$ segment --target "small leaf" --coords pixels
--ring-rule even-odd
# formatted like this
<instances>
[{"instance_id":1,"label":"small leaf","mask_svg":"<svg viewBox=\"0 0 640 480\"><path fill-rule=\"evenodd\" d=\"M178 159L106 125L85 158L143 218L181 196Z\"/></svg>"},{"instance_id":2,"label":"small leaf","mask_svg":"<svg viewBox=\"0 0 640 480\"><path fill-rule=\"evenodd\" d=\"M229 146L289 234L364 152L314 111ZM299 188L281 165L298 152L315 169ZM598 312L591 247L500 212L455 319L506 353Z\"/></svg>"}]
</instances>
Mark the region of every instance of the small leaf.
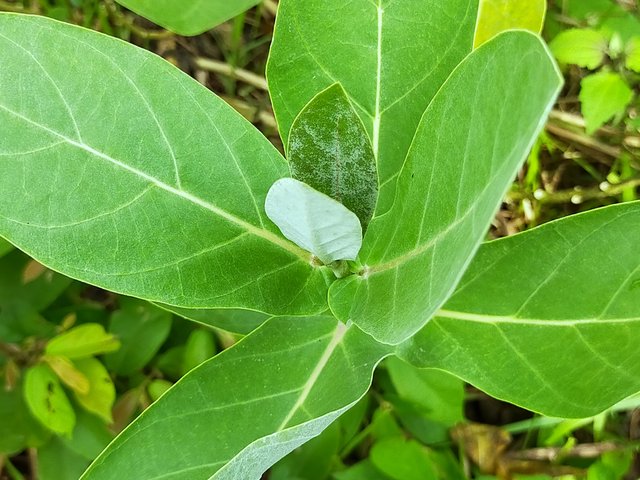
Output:
<instances>
[{"instance_id":1,"label":"small leaf","mask_svg":"<svg viewBox=\"0 0 640 480\"><path fill-rule=\"evenodd\" d=\"M33 416L48 429L60 434L71 434L75 425L76 420L75 413L68 399L58 378L46 364L40 364L28 369L25 375L24 390L23 390L26 402Z\"/></svg>"},{"instance_id":2,"label":"small leaf","mask_svg":"<svg viewBox=\"0 0 640 480\"><path fill-rule=\"evenodd\" d=\"M429 457L428 452L424 446L414 440L408 440L401 437L396 437L383 440L375 444L371 450L370 459L375 467L390 478L396 480L437 480L438 477L433 464Z\"/></svg>"},{"instance_id":3,"label":"small leaf","mask_svg":"<svg viewBox=\"0 0 640 480\"><path fill-rule=\"evenodd\" d=\"M523 2L522 0L480 0L480 6L477 26L474 41L474 48L477 48L499 34L505 31L515 29L521 29L528 30L539 35L543 27L547 4L546 0L528 0Z\"/></svg>"},{"instance_id":4,"label":"small leaf","mask_svg":"<svg viewBox=\"0 0 640 480\"><path fill-rule=\"evenodd\" d=\"M289 138L288 155L292 176L321 192L340 202L357 215L365 228L374 213L378 190L378 183L375 157L365 128L340 84L336 83L320 93L309 102L294 121Z\"/></svg>"},{"instance_id":5,"label":"small leaf","mask_svg":"<svg viewBox=\"0 0 640 480\"><path fill-rule=\"evenodd\" d=\"M13 245L2 237L0 237L0 257L2 257L14 249Z\"/></svg>"},{"instance_id":6,"label":"small leaf","mask_svg":"<svg viewBox=\"0 0 640 480\"><path fill-rule=\"evenodd\" d=\"M149 383L148 388L147 386L147 391L152 401L156 401L168 390L174 385L170 382L162 379L156 379Z\"/></svg>"},{"instance_id":7,"label":"small leaf","mask_svg":"<svg viewBox=\"0 0 640 480\"><path fill-rule=\"evenodd\" d=\"M362 245L362 229L358 217L343 205L335 200L299 181L291 178L285 178L276 181L267 194L265 207L267 215L280 229L285 237L316 256L326 265L338 260L355 260Z\"/></svg>"},{"instance_id":8,"label":"small leaf","mask_svg":"<svg viewBox=\"0 0 640 480\"><path fill-rule=\"evenodd\" d=\"M626 59L625 64L626 68L640 74L640 37L633 37L629 42L626 47L625 56Z\"/></svg>"},{"instance_id":9,"label":"small leaf","mask_svg":"<svg viewBox=\"0 0 640 480\"><path fill-rule=\"evenodd\" d=\"M215 341L212 332L208 330L199 329L192 331L185 345L182 364L182 371L183 375L187 373L191 370L210 358L216 353Z\"/></svg>"},{"instance_id":10,"label":"small leaf","mask_svg":"<svg viewBox=\"0 0 640 480\"><path fill-rule=\"evenodd\" d=\"M63 356L45 355L43 359L62 381L65 384L74 391L81 394L85 394L89 392L90 386L89 381L85 375L77 369L73 363L67 358Z\"/></svg>"},{"instance_id":11,"label":"small leaf","mask_svg":"<svg viewBox=\"0 0 640 480\"><path fill-rule=\"evenodd\" d=\"M553 54L560 63L567 64L573 64L593 70L599 67L604 60L607 47L607 39L600 32L590 29L571 29L561 33L553 39L549 45Z\"/></svg>"},{"instance_id":12,"label":"small leaf","mask_svg":"<svg viewBox=\"0 0 640 480\"><path fill-rule=\"evenodd\" d=\"M0 455L18 453L28 447L39 447L51 436L51 432L45 429L34 417L30 412L25 400L22 388L17 386L11 390L0 375L0 420Z\"/></svg>"},{"instance_id":13,"label":"small leaf","mask_svg":"<svg viewBox=\"0 0 640 480\"><path fill-rule=\"evenodd\" d=\"M618 115L622 115L633 98L633 91L619 74L611 72L604 72L604 71L584 77L581 84L580 100L582 104L582 111L586 124L586 130L588 134L592 134L597 130L606 122Z\"/></svg>"},{"instance_id":14,"label":"small leaf","mask_svg":"<svg viewBox=\"0 0 640 480\"><path fill-rule=\"evenodd\" d=\"M93 323L87 323L74 328L51 339L46 345L45 352L50 355L64 356L72 360L84 358L115 351L120 347L120 342L113 334L106 333L102 325Z\"/></svg>"},{"instance_id":15,"label":"small leaf","mask_svg":"<svg viewBox=\"0 0 640 480\"><path fill-rule=\"evenodd\" d=\"M121 299L122 309L115 312L110 318L109 331L121 341L121 347L105 357L105 364L111 372L120 375L129 375L142 368L153 358L169 335L172 321L171 313L153 306L146 302L129 299Z\"/></svg>"},{"instance_id":16,"label":"small leaf","mask_svg":"<svg viewBox=\"0 0 640 480\"><path fill-rule=\"evenodd\" d=\"M86 358L75 361L75 364L78 370L83 373L89 381L90 385L89 391L85 394L74 392L77 400L87 411L97 414L108 423L112 423L112 409L116 395L115 388L109 373L99 360L92 358Z\"/></svg>"}]
</instances>

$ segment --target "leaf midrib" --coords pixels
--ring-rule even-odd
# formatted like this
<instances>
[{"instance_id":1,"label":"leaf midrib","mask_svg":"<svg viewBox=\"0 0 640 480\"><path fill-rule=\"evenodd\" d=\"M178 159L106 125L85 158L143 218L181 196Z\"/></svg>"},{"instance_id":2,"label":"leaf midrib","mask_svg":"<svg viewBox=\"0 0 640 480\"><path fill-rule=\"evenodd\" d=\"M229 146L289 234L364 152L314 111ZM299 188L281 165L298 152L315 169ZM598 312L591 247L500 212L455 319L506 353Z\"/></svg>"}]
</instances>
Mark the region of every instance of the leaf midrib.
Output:
<instances>
[{"instance_id":1,"label":"leaf midrib","mask_svg":"<svg viewBox=\"0 0 640 480\"><path fill-rule=\"evenodd\" d=\"M499 315L483 314L444 309L440 309L434 316L434 319L442 318L460 321L489 324L493 325L498 324L512 324L537 326L572 327L583 325L620 324L640 322L640 317L620 318L605 319L593 318L558 320L518 317L511 315Z\"/></svg>"},{"instance_id":2,"label":"leaf midrib","mask_svg":"<svg viewBox=\"0 0 640 480\"><path fill-rule=\"evenodd\" d=\"M184 190L171 186L148 174L93 148L85 143L76 141L57 131L35 121L1 104L0 109L62 140L62 142L86 152L126 171L131 174L135 175L165 191L207 210L220 217L238 226L253 235L266 240L298 257L312 266L311 254L298 247L292 243L267 230L259 228L224 210Z\"/></svg>"}]
</instances>

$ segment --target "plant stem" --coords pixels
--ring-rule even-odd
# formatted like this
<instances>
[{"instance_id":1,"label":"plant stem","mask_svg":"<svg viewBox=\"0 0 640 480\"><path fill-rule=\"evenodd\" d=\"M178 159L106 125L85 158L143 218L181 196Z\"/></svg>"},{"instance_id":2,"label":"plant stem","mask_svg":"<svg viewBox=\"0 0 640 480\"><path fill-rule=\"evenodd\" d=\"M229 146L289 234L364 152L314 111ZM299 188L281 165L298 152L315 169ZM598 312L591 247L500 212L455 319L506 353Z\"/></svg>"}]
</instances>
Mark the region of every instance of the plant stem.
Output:
<instances>
[{"instance_id":1,"label":"plant stem","mask_svg":"<svg viewBox=\"0 0 640 480\"><path fill-rule=\"evenodd\" d=\"M563 190L551 193L539 190L532 195L518 192L512 192L507 195L507 201L514 202L526 199L535 200L542 204L561 204L569 202L576 204L580 204L589 200L609 198L617 196L629 189L640 187L640 178L633 178L618 184L612 185L607 182L603 182L597 187L586 189L575 189Z\"/></svg>"},{"instance_id":2,"label":"plant stem","mask_svg":"<svg viewBox=\"0 0 640 480\"><path fill-rule=\"evenodd\" d=\"M241 81L255 87L255 88L266 91L268 90L266 79L249 71L240 68L236 68L227 63L216 60L203 57L196 57L195 62L196 66L200 69L224 75Z\"/></svg>"}]
</instances>

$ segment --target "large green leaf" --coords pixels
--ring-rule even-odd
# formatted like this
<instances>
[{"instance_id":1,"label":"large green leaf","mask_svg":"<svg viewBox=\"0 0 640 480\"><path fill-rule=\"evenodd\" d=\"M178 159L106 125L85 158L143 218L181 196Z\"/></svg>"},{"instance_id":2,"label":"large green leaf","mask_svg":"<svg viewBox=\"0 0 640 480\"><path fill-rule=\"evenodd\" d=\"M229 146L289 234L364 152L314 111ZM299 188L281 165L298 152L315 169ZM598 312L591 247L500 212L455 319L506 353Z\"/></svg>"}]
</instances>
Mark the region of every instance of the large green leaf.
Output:
<instances>
[{"instance_id":1,"label":"large green leaf","mask_svg":"<svg viewBox=\"0 0 640 480\"><path fill-rule=\"evenodd\" d=\"M329 317L305 318L274 318L237 344L194 370L181 380L120 435L84 475L83 480L127 478L134 464L138 480L165 478L176 480L223 479L257 480L265 470L282 457L316 435L364 395L370 385L372 370L387 351L353 326L349 328Z\"/></svg>"},{"instance_id":2,"label":"large green leaf","mask_svg":"<svg viewBox=\"0 0 640 480\"><path fill-rule=\"evenodd\" d=\"M416 365L446 369L495 396L547 415L563 417L587 417L598 413L623 398L640 390L640 377L634 372L640 358L637 340L640 336L640 257L637 252L640 235L640 202L604 208L551 223L520 235L484 244L454 295L423 330L400 348L401 354Z\"/></svg>"},{"instance_id":3,"label":"large green leaf","mask_svg":"<svg viewBox=\"0 0 640 480\"><path fill-rule=\"evenodd\" d=\"M3 67L0 72L0 121L3 127L0 166L0 234L47 265L70 276L121 293L183 307L241 307L282 314L310 314L326 310L326 269L312 267L310 254L281 237L264 213L264 199L271 184L290 173L285 161L267 139L223 101L161 58L117 39L40 17L6 14L0 15L0 49Z\"/></svg>"},{"instance_id":4,"label":"large green leaf","mask_svg":"<svg viewBox=\"0 0 640 480\"><path fill-rule=\"evenodd\" d=\"M491 218L542 126L559 90L562 80L548 51L539 38L526 31L502 33L475 51L456 69L426 111L399 179L396 201L388 214L373 219L366 233L360 258L365 267L362 273L334 283L330 290L330 305L334 313L345 322L349 318L378 340L387 343L399 343L418 331L444 302L451 293L487 231Z\"/></svg>"},{"instance_id":5,"label":"large green leaf","mask_svg":"<svg viewBox=\"0 0 640 480\"><path fill-rule=\"evenodd\" d=\"M368 131L378 163L380 190L377 215L387 211L392 205L396 179L421 117L429 102L454 68L472 49L478 2L467 0L359 0L347 2L343 0L281 0L267 72L273 104L281 135L286 144L293 121L314 96L337 81L341 83Z\"/></svg>"},{"instance_id":6,"label":"large green leaf","mask_svg":"<svg viewBox=\"0 0 640 480\"><path fill-rule=\"evenodd\" d=\"M115 0L120 4L162 26L181 35L198 35L258 4L262 0L183 0L179 1L173 0Z\"/></svg>"}]
</instances>

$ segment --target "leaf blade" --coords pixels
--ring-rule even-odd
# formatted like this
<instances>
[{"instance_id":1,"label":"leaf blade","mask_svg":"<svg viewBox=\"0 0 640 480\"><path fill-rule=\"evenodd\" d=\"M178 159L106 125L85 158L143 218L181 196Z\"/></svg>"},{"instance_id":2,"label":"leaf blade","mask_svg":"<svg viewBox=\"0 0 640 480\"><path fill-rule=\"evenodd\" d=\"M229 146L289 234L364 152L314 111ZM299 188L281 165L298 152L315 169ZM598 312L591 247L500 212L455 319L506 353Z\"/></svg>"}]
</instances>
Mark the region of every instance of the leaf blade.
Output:
<instances>
[{"instance_id":1,"label":"leaf blade","mask_svg":"<svg viewBox=\"0 0 640 480\"><path fill-rule=\"evenodd\" d=\"M44 18L3 14L0 18L0 41L3 55L12 66L1 77L0 117L7 129L6 155L0 163L2 189L8 193L0 199L0 232L44 264L67 275L121 293L182 307L211 308L248 308L273 313L316 313L325 310L326 279L323 270L311 267L309 254L282 238L263 212L264 198L271 183L289 173L285 160L257 130L211 93L156 56L118 40ZM28 95L13 95L21 87L13 69L29 72L34 79L32 87L38 90L37 103ZM92 61L67 63L62 54L51 53L51 47L76 50L78 56ZM99 101L90 104L75 92L91 87ZM119 91L127 106L108 94L107 88ZM38 186L25 198L22 184ZM291 284L291 289L276 291L275 284ZM85 262L99 253L100 262ZM256 296L255 289L261 289L264 295ZM222 265L234 265L225 272ZM254 252L263 253L257 261ZM20 104L17 97L28 97Z\"/></svg>"},{"instance_id":2,"label":"leaf blade","mask_svg":"<svg viewBox=\"0 0 640 480\"><path fill-rule=\"evenodd\" d=\"M267 67L267 76L275 114L285 146L294 118L315 95L336 82L341 83L368 131L377 160L380 189L376 215L381 215L389 209L393 201L397 176L422 114L437 91L455 66L472 50L477 11L477 2L458 0L443 2L438 0L394 2L387 0L344 2L337 0L313 0L302 3L294 0L280 1L272 48ZM335 22L337 12L343 20Z\"/></svg>"},{"instance_id":3,"label":"leaf blade","mask_svg":"<svg viewBox=\"0 0 640 480\"><path fill-rule=\"evenodd\" d=\"M345 322L348 318L379 341L392 344L401 342L419 330L451 293L487 230L493 214L542 127L558 93L562 80L544 44L533 34L521 30L501 34L475 51L457 68L426 111L399 180L395 205L386 215L373 219L366 234L359 260L366 266L362 274L337 281L330 287L329 304L334 314ZM512 58L522 55L522 61L514 68ZM466 141L460 141L460 131L467 132ZM432 140L431 130L438 131L438 139ZM524 95L529 99L525 106L521 101Z\"/></svg>"},{"instance_id":4,"label":"leaf blade","mask_svg":"<svg viewBox=\"0 0 640 480\"><path fill-rule=\"evenodd\" d=\"M128 470L132 455L138 458L141 451L151 447L155 452L182 450L181 455L159 455L155 460L140 464L136 474L142 480L164 475L176 479L193 479L256 478L273 463L306 440L318 434L345 409L360 398L368 389L373 368L389 351L372 343L368 337L355 329L348 329L329 317L306 318L273 318L230 349L200 366L166 393L135 422L103 453L83 476L85 480L113 478L114 472ZM196 414L199 421L190 429L171 427ZM174 435L169 445L161 431L167 427ZM229 370L246 372L246 375L228 375ZM180 440L175 435L185 435ZM126 443L128 448L119 448Z\"/></svg>"},{"instance_id":5,"label":"leaf blade","mask_svg":"<svg viewBox=\"0 0 640 480\"><path fill-rule=\"evenodd\" d=\"M497 397L547 415L576 418L593 416L640 388L638 378L630 374L624 365L637 362L638 353L630 342L621 340L635 338L640 330L640 314L634 282L639 279L640 266L632 239L640 234L640 205L635 202L596 210L550 223L528 232L484 245L452 298L424 329L400 348L401 355L416 365L443 368ZM504 278L520 286L512 295L496 294L504 291ZM608 249L601 248L613 238L618 239L614 258ZM509 369L498 368L505 360L509 358Z\"/></svg>"}]
</instances>

